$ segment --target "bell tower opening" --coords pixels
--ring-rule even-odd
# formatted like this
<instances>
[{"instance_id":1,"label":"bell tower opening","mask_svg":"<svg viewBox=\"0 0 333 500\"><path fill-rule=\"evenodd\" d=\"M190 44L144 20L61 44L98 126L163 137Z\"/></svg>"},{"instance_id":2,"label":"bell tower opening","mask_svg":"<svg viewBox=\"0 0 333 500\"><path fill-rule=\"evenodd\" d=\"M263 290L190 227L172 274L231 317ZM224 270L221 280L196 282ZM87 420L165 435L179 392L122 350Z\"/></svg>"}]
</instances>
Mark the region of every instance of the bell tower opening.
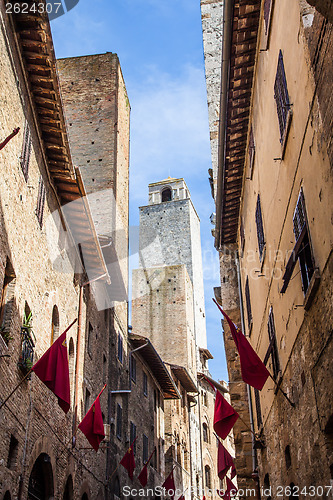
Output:
<instances>
[{"instance_id":1,"label":"bell tower opening","mask_svg":"<svg viewBox=\"0 0 333 500\"><path fill-rule=\"evenodd\" d=\"M167 188L162 191L162 202L171 201L172 199L172 192L170 188Z\"/></svg>"}]
</instances>

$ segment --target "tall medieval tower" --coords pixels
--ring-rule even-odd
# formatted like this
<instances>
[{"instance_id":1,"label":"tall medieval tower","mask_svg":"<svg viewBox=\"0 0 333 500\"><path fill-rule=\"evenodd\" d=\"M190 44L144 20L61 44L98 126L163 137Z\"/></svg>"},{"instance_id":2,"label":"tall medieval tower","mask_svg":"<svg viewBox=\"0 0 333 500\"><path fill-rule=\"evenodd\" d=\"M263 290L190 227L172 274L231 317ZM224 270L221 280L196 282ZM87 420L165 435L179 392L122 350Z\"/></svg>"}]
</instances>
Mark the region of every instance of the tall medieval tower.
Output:
<instances>
[{"instance_id":1,"label":"tall medieval tower","mask_svg":"<svg viewBox=\"0 0 333 500\"><path fill-rule=\"evenodd\" d=\"M133 271L132 327L135 334L143 335L151 340L161 357L169 367L182 398L181 407L171 402L165 403L166 473L175 467L176 486L195 494L190 496L199 497L203 485L202 478L202 454L200 410L199 410L197 373L202 370L200 351L205 350L207 345L206 334L202 263L199 218L191 200L189 191L184 179L169 178L149 185L149 205L140 207L139 268Z\"/></svg>"}]
</instances>

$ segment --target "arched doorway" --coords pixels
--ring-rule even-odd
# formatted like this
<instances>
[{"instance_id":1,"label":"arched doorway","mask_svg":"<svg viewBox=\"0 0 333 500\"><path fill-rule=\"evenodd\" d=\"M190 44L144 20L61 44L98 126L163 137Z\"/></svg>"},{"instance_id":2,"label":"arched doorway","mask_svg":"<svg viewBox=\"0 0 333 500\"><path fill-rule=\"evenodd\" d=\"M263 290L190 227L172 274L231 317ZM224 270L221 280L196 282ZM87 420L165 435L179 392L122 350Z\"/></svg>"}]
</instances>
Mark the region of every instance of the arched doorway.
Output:
<instances>
[{"instance_id":1,"label":"arched doorway","mask_svg":"<svg viewBox=\"0 0 333 500\"><path fill-rule=\"evenodd\" d=\"M9 491L7 490L3 498L3 500L11 500L11 495Z\"/></svg>"},{"instance_id":2,"label":"arched doorway","mask_svg":"<svg viewBox=\"0 0 333 500\"><path fill-rule=\"evenodd\" d=\"M53 473L50 458L46 453L41 453L37 459L30 474L28 490L28 500L48 500L54 497Z\"/></svg>"},{"instance_id":3,"label":"arched doorway","mask_svg":"<svg viewBox=\"0 0 333 500\"><path fill-rule=\"evenodd\" d=\"M63 500L73 500L74 496L73 489L73 480L71 475L70 475L67 480L63 497Z\"/></svg>"}]
</instances>

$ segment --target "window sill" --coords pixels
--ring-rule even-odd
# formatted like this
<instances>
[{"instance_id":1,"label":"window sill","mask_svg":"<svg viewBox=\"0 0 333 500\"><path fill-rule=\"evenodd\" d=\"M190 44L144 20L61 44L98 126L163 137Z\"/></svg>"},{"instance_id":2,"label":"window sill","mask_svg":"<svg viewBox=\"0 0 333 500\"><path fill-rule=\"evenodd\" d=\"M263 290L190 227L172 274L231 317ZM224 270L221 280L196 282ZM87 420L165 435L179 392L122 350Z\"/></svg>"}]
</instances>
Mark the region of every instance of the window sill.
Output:
<instances>
[{"instance_id":1,"label":"window sill","mask_svg":"<svg viewBox=\"0 0 333 500\"><path fill-rule=\"evenodd\" d=\"M304 304L304 308L307 312L309 310L311 306L319 286L321 278L320 275L318 268L315 270L310 282L307 290L305 296L303 306Z\"/></svg>"}]
</instances>

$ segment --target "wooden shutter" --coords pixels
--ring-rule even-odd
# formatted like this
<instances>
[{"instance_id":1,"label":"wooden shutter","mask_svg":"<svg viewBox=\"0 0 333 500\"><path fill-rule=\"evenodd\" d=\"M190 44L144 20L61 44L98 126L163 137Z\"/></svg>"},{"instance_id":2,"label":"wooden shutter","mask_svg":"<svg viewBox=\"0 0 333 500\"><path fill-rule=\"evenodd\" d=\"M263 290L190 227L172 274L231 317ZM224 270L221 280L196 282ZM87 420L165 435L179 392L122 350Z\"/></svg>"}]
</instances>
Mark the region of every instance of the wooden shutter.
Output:
<instances>
[{"instance_id":1,"label":"wooden shutter","mask_svg":"<svg viewBox=\"0 0 333 500\"><path fill-rule=\"evenodd\" d=\"M275 82L274 87L274 97L276 101L277 111L279 124L280 134L280 142L283 143L285 132L287 125L288 113L290 109L290 104L286 78L284 66L283 57L281 49L279 53L278 63Z\"/></svg>"},{"instance_id":2,"label":"wooden shutter","mask_svg":"<svg viewBox=\"0 0 333 500\"><path fill-rule=\"evenodd\" d=\"M43 222L43 217L45 201L46 194L45 185L42 176L40 176L39 183L38 195L37 202L36 213L40 227L42 228Z\"/></svg>"},{"instance_id":3,"label":"wooden shutter","mask_svg":"<svg viewBox=\"0 0 333 500\"><path fill-rule=\"evenodd\" d=\"M257 200L256 211L256 216L255 214L256 220L257 232L258 244L260 259L261 260L263 254L263 250L265 245L264 235L263 226L262 216L260 199L260 195L258 194Z\"/></svg>"},{"instance_id":4,"label":"wooden shutter","mask_svg":"<svg viewBox=\"0 0 333 500\"><path fill-rule=\"evenodd\" d=\"M31 153L31 149L32 145L30 128L28 123L26 120L24 129L23 140L22 149L20 161L22 171L26 181L28 180L28 175L29 165Z\"/></svg>"}]
</instances>

